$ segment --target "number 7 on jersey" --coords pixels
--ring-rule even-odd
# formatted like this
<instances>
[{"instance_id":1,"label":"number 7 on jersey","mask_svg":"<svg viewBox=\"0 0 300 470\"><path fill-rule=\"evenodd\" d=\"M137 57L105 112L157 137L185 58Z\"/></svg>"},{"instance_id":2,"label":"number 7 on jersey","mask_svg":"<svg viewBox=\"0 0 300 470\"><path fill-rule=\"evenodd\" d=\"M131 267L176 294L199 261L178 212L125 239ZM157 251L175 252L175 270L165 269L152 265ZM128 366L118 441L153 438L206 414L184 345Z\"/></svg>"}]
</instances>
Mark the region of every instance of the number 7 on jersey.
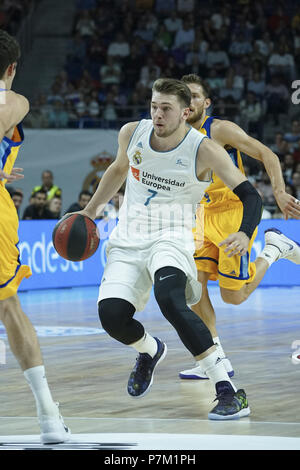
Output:
<instances>
[{"instance_id":1,"label":"number 7 on jersey","mask_svg":"<svg viewBox=\"0 0 300 470\"><path fill-rule=\"evenodd\" d=\"M149 204L150 200L156 196L158 192L153 190L148 189L148 192L152 193L151 194L147 199L145 203L144 204L146 207Z\"/></svg>"}]
</instances>

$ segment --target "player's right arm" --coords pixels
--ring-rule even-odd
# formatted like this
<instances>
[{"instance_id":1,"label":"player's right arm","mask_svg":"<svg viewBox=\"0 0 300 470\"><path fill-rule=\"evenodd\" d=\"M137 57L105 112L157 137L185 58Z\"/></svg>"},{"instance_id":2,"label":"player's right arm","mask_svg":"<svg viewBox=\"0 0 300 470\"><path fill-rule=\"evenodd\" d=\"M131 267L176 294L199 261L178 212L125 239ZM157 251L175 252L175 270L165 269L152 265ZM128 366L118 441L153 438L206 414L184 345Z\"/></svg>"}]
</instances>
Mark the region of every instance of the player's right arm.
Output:
<instances>
[{"instance_id":1,"label":"player's right arm","mask_svg":"<svg viewBox=\"0 0 300 470\"><path fill-rule=\"evenodd\" d=\"M6 135L18 124L20 123L29 111L29 103L27 99L23 96L16 93L12 91L6 91L5 94L5 103L0 105L0 143ZM21 179L24 177L22 168L13 168L10 174L7 173L0 168L0 180L3 179L10 183L17 180Z\"/></svg>"},{"instance_id":2,"label":"player's right arm","mask_svg":"<svg viewBox=\"0 0 300 470\"><path fill-rule=\"evenodd\" d=\"M124 125L119 132L118 143L119 144L116 159L106 170L102 177L95 193L83 211L79 211L80 214L85 215L93 219L100 215L105 206L117 192L124 182L127 176L129 167L129 162L127 154L127 149L132 135L139 122L132 122Z\"/></svg>"}]
</instances>

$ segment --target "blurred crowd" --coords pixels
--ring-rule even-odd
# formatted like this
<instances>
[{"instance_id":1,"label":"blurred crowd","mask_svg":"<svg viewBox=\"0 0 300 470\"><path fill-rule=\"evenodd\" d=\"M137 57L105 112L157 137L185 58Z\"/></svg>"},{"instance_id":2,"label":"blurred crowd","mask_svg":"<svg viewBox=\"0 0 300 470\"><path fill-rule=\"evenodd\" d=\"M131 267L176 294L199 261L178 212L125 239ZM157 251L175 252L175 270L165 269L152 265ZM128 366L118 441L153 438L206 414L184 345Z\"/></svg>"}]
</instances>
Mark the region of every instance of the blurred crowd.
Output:
<instances>
[{"instance_id":1,"label":"blurred crowd","mask_svg":"<svg viewBox=\"0 0 300 470\"><path fill-rule=\"evenodd\" d=\"M267 122L273 129L271 140L266 143L279 157L288 191L300 199L300 114L292 119L286 119L291 103L292 84L300 75L300 5L292 0L274 2L266 0L75 0L76 13L73 19L73 32L69 42L65 66L56 77L49 93L38 93L25 122L26 127L43 128L118 128L125 122L149 117L148 107L153 82L160 76L178 78L187 73L196 73L205 79L211 91L212 106L208 113L236 122L251 135L266 142L265 128ZM267 175L254 160L243 156L247 175L260 192L265 206L264 217L278 217L278 210ZM5 5L10 28L20 17L22 9L28 9L30 1L7 0L1 3ZM50 210L49 200L45 205ZM40 192L39 199L44 199Z\"/></svg>"},{"instance_id":2,"label":"blurred crowd","mask_svg":"<svg viewBox=\"0 0 300 470\"><path fill-rule=\"evenodd\" d=\"M279 114L286 114L289 108L292 81L299 77L300 33L300 7L292 0L280 1L275 4L269 0L229 0L223 1L197 0L76 0L77 11L73 21L73 34L69 41L68 52L64 69L58 74L48 93L42 93L37 96L27 121L29 127L119 127L124 121L148 117L148 102L154 80L160 76L179 78L185 73L197 73L209 83L214 106L214 114L237 121L251 133L262 138L266 115L275 125L279 123Z\"/></svg>"},{"instance_id":3,"label":"blurred crowd","mask_svg":"<svg viewBox=\"0 0 300 470\"><path fill-rule=\"evenodd\" d=\"M34 0L2 0L0 3L0 28L8 31L12 35L16 35L20 27L22 21L29 11L30 7Z\"/></svg>"},{"instance_id":4,"label":"blurred crowd","mask_svg":"<svg viewBox=\"0 0 300 470\"><path fill-rule=\"evenodd\" d=\"M41 175L41 183L33 187L27 203L25 199L25 206L23 209L24 194L22 188L16 188L9 184L6 187L10 194L16 208L19 218L23 220L32 220L59 219L64 215L85 209L93 194L87 190L81 190L78 195L77 200L72 203L63 213L62 210L62 201L63 191L55 184L53 172L47 168ZM111 201L107 204L100 216L97 218L107 220L112 219L116 219L118 216L119 209L123 201L124 188L121 188Z\"/></svg>"}]
</instances>

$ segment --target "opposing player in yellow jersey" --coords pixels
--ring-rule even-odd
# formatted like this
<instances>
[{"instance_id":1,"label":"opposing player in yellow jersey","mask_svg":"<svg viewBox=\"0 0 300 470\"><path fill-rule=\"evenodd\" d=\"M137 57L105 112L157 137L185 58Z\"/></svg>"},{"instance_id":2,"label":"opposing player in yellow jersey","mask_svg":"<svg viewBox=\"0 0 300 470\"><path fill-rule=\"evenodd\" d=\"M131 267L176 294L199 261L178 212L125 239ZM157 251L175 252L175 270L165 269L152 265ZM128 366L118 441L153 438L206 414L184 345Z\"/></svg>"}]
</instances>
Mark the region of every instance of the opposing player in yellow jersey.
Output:
<instances>
[{"instance_id":1,"label":"opposing player in yellow jersey","mask_svg":"<svg viewBox=\"0 0 300 470\"><path fill-rule=\"evenodd\" d=\"M289 239L280 232L272 229L265 232L265 247L255 262L250 262L250 254L252 245L257 233L257 228L252 237L249 246L248 253L242 256L238 252L228 236L238 228L243 214L243 209L239 198L213 173L212 182L207 189L199 209L196 226L195 237L196 250L194 256L198 273L198 279L202 284L202 296L200 302L193 307L194 312L203 320L210 330L220 355L224 360L224 364L230 377L234 374L230 361L226 357L216 330L216 316L208 293L207 284L208 280L218 280L222 298L226 303L238 305L246 300L259 284L272 263L282 257L300 265L300 249L297 243ZM278 157L268 148L257 140L251 137L233 122L212 117L206 115L206 110L211 104L208 87L202 79L194 74L182 76L182 81L187 84L192 93L192 99L188 121L192 126L225 148L236 166L244 173L240 151L262 162L270 179L275 197L278 205L285 217L300 218L300 202L285 191L285 185ZM184 379L208 379L198 365L197 367L180 372L180 377Z\"/></svg>"},{"instance_id":2,"label":"opposing player in yellow jersey","mask_svg":"<svg viewBox=\"0 0 300 470\"><path fill-rule=\"evenodd\" d=\"M0 95L0 232L0 319L4 324L11 350L18 361L30 386L36 401L38 416L41 429L41 442L46 443L63 442L67 440L70 434L68 429L64 425L57 406L53 401L47 382L43 361L35 329L21 307L17 292L22 279L30 277L32 273L29 266L22 265L19 257L18 242L18 216L13 202L5 186L6 182L10 183L23 178L22 169L13 167L24 138L21 123L29 110L28 100L23 96L12 91L11 88L16 71L17 61L20 55L19 45L16 40L4 31L0 30L0 78L1 82Z\"/></svg>"}]
</instances>

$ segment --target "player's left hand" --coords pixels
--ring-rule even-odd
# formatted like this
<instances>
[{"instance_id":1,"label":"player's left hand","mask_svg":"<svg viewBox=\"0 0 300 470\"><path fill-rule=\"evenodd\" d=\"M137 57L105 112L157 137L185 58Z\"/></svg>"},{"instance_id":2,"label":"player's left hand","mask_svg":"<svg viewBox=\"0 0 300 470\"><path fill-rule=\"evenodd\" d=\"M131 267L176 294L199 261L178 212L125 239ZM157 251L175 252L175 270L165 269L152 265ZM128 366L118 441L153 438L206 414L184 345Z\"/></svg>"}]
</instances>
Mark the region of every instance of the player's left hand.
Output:
<instances>
[{"instance_id":1,"label":"player's left hand","mask_svg":"<svg viewBox=\"0 0 300 470\"><path fill-rule=\"evenodd\" d=\"M7 173L2 170L0 170L0 180L5 179L6 179L7 183L11 183L13 182L24 178L23 171L25 171L21 168L13 168L10 174Z\"/></svg>"},{"instance_id":2,"label":"player's left hand","mask_svg":"<svg viewBox=\"0 0 300 470\"><path fill-rule=\"evenodd\" d=\"M284 215L285 220L286 220L290 217L291 218L300 219L300 201L291 195L285 192L281 192L277 194L275 194L276 201L281 211Z\"/></svg>"},{"instance_id":3,"label":"player's left hand","mask_svg":"<svg viewBox=\"0 0 300 470\"><path fill-rule=\"evenodd\" d=\"M243 256L247 253L250 240L248 236L243 232L237 232L230 235L218 245L220 247L225 245L226 247L224 251L226 253L230 252L227 257L231 257L235 255Z\"/></svg>"}]
</instances>

